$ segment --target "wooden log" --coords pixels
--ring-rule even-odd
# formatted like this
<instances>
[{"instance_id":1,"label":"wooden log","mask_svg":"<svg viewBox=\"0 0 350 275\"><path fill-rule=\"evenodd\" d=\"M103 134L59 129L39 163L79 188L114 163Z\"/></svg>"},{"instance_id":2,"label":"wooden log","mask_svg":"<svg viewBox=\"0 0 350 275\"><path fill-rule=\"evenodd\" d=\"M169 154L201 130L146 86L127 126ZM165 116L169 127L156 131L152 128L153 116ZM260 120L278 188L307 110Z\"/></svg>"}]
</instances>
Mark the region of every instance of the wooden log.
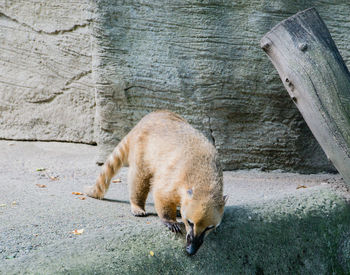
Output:
<instances>
[{"instance_id":1,"label":"wooden log","mask_svg":"<svg viewBox=\"0 0 350 275\"><path fill-rule=\"evenodd\" d=\"M350 74L325 24L314 7L301 12L283 21L277 25L261 39L261 47L269 57L276 69L290 96L300 111L309 127L326 154L343 177L346 183L350 186Z\"/></svg>"}]
</instances>

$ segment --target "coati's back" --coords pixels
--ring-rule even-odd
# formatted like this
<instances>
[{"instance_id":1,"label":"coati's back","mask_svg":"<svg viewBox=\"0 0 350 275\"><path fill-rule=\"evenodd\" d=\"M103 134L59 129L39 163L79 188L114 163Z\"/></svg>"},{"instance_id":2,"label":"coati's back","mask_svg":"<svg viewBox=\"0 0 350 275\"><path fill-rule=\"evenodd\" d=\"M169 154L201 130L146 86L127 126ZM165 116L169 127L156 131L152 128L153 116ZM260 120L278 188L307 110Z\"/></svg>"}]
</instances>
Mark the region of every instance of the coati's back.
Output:
<instances>
[{"instance_id":1,"label":"coati's back","mask_svg":"<svg viewBox=\"0 0 350 275\"><path fill-rule=\"evenodd\" d=\"M170 183L172 179L178 182L185 177L194 177L191 185L204 179L207 181L212 179L213 176L220 176L215 171L221 171L217 166L219 165L216 156L216 148L208 141L206 137L190 125L181 117L173 113L166 111L158 111L145 116L129 134L129 164L136 161L138 167L148 171L155 177L166 177L167 181L163 184Z\"/></svg>"}]
</instances>

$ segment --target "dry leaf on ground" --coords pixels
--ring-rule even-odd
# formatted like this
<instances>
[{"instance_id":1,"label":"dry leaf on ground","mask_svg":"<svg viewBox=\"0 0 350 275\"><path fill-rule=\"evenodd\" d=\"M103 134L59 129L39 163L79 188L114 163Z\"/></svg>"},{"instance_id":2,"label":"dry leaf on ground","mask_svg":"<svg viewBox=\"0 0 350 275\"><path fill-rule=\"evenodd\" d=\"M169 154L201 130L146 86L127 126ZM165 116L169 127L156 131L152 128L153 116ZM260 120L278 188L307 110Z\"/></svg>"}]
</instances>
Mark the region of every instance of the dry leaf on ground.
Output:
<instances>
[{"instance_id":1,"label":"dry leaf on ground","mask_svg":"<svg viewBox=\"0 0 350 275\"><path fill-rule=\"evenodd\" d=\"M36 184L36 186L38 186L40 188L46 188L47 186L43 184Z\"/></svg>"},{"instance_id":2,"label":"dry leaf on ground","mask_svg":"<svg viewBox=\"0 0 350 275\"><path fill-rule=\"evenodd\" d=\"M83 200L87 199L85 198L87 197L78 197L78 199Z\"/></svg>"},{"instance_id":3,"label":"dry leaf on ground","mask_svg":"<svg viewBox=\"0 0 350 275\"><path fill-rule=\"evenodd\" d=\"M307 186L303 185L297 185L299 186L295 189L307 188Z\"/></svg>"},{"instance_id":4,"label":"dry leaf on ground","mask_svg":"<svg viewBox=\"0 0 350 275\"><path fill-rule=\"evenodd\" d=\"M75 229L75 230L71 232L75 235L81 235L84 231L84 229Z\"/></svg>"},{"instance_id":5,"label":"dry leaf on ground","mask_svg":"<svg viewBox=\"0 0 350 275\"><path fill-rule=\"evenodd\" d=\"M119 178L112 180L112 183L120 183L121 181L121 179Z\"/></svg>"},{"instance_id":6,"label":"dry leaf on ground","mask_svg":"<svg viewBox=\"0 0 350 275\"><path fill-rule=\"evenodd\" d=\"M37 168L36 171L40 172L41 171L45 171L47 169L45 168Z\"/></svg>"},{"instance_id":7,"label":"dry leaf on ground","mask_svg":"<svg viewBox=\"0 0 350 275\"><path fill-rule=\"evenodd\" d=\"M150 255L153 256L154 256L154 252L152 251L150 251Z\"/></svg>"},{"instance_id":8,"label":"dry leaf on ground","mask_svg":"<svg viewBox=\"0 0 350 275\"><path fill-rule=\"evenodd\" d=\"M55 176L48 176L50 180L55 181L59 180L59 176L53 177Z\"/></svg>"},{"instance_id":9,"label":"dry leaf on ground","mask_svg":"<svg viewBox=\"0 0 350 275\"><path fill-rule=\"evenodd\" d=\"M77 192L72 192L73 195L83 195L83 193Z\"/></svg>"}]
</instances>

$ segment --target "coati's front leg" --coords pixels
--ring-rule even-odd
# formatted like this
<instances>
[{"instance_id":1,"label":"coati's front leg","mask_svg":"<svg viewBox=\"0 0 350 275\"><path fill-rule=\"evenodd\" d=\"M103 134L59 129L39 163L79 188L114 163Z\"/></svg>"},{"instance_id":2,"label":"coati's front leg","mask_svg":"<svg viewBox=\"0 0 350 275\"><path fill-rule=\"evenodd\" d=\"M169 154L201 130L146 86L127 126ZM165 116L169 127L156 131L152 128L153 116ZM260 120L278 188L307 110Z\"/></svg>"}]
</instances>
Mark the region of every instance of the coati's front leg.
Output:
<instances>
[{"instance_id":1,"label":"coati's front leg","mask_svg":"<svg viewBox=\"0 0 350 275\"><path fill-rule=\"evenodd\" d=\"M172 232L177 233L181 233L181 231L180 224L176 221L177 211L177 203L171 198L165 194L160 190L154 190L153 194L155 203L155 206L157 213L164 225L166 225Z\"/></svg>"}]
</instances>

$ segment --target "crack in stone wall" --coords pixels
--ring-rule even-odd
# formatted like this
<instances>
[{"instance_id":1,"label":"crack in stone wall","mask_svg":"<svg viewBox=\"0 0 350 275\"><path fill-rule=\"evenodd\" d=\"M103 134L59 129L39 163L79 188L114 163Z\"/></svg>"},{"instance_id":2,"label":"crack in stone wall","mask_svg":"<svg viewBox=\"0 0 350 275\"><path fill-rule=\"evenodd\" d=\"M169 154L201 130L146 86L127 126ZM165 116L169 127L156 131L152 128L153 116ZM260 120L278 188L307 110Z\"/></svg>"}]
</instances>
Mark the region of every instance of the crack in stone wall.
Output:
<instances>
[{"instance_id":1,"label":"crack in stone wall","mask_svg":"<svg viewBox=\"0 0 350 275\"><path fill-rule=\"evenodd\" d=\"M18 19L10 17L4 13L0 12L0 17L3 17L20 25L31 30L40 34L53 35L60 35L68 32L72 32L78 30L76 29L88 27L91 25L92 20L90 19L88 19L86 23L78 24L76 24L71 27L67 29L59 29L52 31L48 32L41 29L37 29L30 25L19 21Z\"/></svg>"}]
</instances>

